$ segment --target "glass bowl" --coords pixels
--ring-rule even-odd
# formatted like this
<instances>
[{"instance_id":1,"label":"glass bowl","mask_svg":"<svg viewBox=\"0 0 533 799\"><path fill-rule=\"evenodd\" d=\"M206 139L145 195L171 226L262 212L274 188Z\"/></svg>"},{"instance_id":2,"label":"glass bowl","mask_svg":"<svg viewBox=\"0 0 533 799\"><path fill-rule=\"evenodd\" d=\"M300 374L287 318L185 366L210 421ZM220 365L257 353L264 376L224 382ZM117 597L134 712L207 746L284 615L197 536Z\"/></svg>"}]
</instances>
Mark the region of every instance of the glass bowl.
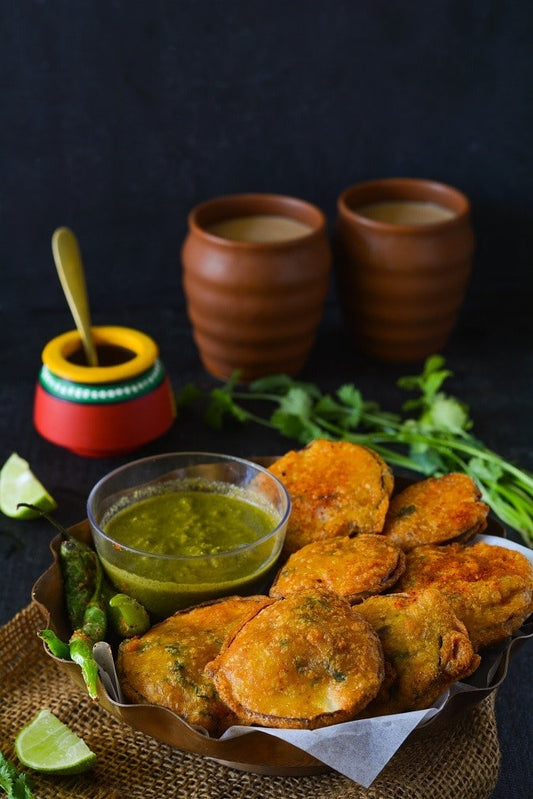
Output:
<instances>
[{"instance_id":1,"label":"glass bowl","mask_svg":"<svg viewBox=\"0 0 533 799\"><path fill-rule=\"evenodd\" d=\"M118 590L134 596L156 617L165 617L184 607L226 595L260 593L267 589L283 545L290 508L289 496L283 484L265 468L253 462L224 454L185 452L158 455L131 462L107 474L91 490L87 504L88 517L94 544L109 579ZM208 543L203 540L205 518L201 517L199 524L187 533L188 517L174 524L156 518L151 527L150 543L129 542L121 533L117 538L107 528L111 521L135 505L138 512L142 505L162 503L156 498L164 496L164 501L181 502L202 500L206 494L214 495L224 519ZM254 521L261 517L261 528L246 531L245 541L235 539L236 511L241 509Z\"/></svg>"}]
</instances>

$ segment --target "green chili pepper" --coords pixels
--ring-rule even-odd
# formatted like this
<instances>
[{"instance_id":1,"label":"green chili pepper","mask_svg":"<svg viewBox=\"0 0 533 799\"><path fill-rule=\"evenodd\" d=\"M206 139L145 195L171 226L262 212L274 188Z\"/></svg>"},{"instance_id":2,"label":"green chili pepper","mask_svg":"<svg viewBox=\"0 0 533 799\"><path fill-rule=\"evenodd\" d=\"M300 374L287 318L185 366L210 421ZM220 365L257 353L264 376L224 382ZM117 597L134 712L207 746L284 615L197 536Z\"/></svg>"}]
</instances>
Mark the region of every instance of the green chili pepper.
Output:
<instances>
[{"instance_id":1,"label":"green chili pepper","mask_svg":"<svg viewBox=\"0 0 533 799\"><path fill-rule=\"evenodd\" d=\"M97 568L96 563L97 557L94 551L82 542L71 536L60 543L60 562L64 585L64 592L68 615L73 630L82 626L85 610L95 591L96 576Z\"/></svg>"},{"instance_id":2,"label":"green chili pepper","mask_svg":"<svg viewBox=\"0 0 533 799\"><path fill-rule=\"evenodd\" d=\"M68 615L73 631L68 643L62 642L53 630L44 629L39 634L52 654L63 659L70 659L79 665L90 697L97 698L98 668L93 655L94 643L105 639L108 619L119 637L125 638L143 634L150 626L150 617L143 605L131 596L121 593L114 593L114 589L107 583L98 555L90 546L71 535L52 518L45 513L40 513L65 535L60 545L60 565L63 578L65 599Z\"/></svg>"},{"instance_id":3,"label":"green chili pepper","mask_svg":"<svg viewBox=\"0 0 533 799\"><path fill-rule=\"evenodd\" d=\"M69 645L60 639L52 629L43 629L38 634L41 639L45 642L47 647L52 654L57 657L66 660L70 659L70 649Z\"/></svg>"},{"instance_id":4,"label":"green chili pepper","mask_svg":"<svg viewBox=\"0 0 533 799\"><path fill-rule=\"evenodd\" d=\"M91 698L97 698L98 668L92 652L94 643L104 639L107 627L106 604L103 570L99 559L92 548L68 533L64 528L49 515L35 508L43 516L55 526L65 537L60 546L60 560L65 587L65 596L69 617L74 630L67 645L60 641L51 630L44 630L39 634L46 642L52 653L61 652L61 657L68 656L80 666L84 680Z\"/></svg>"},{"instance_id":5,"label":"green chili pepper","mask_svg":"<svg viewBox=\"0 0 533 799\"><path fill-rule=\"evenodd\" d=\"M95 642L104 640L107 627L107 621L105 609L99 604L90 604L87 608L84 617L84 622L81 631Z\"/></svg>"},{"instance_id":6,"label":"green chili pepper","mask_svg":"<svg viewBox=\"0 0 533 799\"><path fill-rule=\"evenodd\" d=\"M70 658L80 666L89 694L93 698L97 698L97 687L98 671L92 650L94 643L104 639L107 627L107 620L105 606L103 571L100 562L96 558L96 581L93 595L86 607L83 618L83 624L81 628L75 630L69 640Z\"/></svg>"},{"instance_id":7,"label":"green chili pepper","mask_svg":"<svg viewBox=\"0 0 533 799\"><path fill-rule=\"evenodd\" d=\"M104 591L104 579L103 570L100 561L96 558L96 579L94 592L86 608L84 615L82 628L83 632L93 639L94 642L104 639L107 630L106 601Z\"/></svg>"},{"instance_id":8,"label":"green chili pepper","mask_svg":"<svg viewBox=\"0 0 533 799\"><path fill-rule=\"evenodd\" d=\"M109 619L113 628L118 635L123 638L128 638L137 635L141 635L149 629L150 625L150 618L148 613L142 604L134 598L126 594L118 593L109 598L108 609Z\"/></svg>"},{"instance_id":9,"label":"green chili pepper","mask_svg":"<svg viewBox=\"0 0 533 799\"><path fill-rule=\"evenodd\" d=\"M77 630L72 635L69 641L69 650L71 659L79 665L90 697L96 699L97 695L98 668L93 655L92 649L95 642L90 638L81 630Z\"/></svg>"}]
</instances>

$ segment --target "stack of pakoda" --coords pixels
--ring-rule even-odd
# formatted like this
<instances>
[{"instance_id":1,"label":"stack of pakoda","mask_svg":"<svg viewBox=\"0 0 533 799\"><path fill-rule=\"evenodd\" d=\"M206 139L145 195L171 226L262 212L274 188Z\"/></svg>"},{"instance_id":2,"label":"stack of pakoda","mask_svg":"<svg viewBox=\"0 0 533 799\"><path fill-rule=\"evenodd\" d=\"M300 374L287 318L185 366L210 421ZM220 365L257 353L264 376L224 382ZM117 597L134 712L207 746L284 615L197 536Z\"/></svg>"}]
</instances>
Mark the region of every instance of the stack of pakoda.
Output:
<instances>
[{"instance_id":1,"label":"stack of pakoda","mask_svg":"<svg viewBox=\"0 0 533 799\"><path fill-rule=\"evenodd\" d=\"M289 452L269 467L283 481L291 497L292 509L281 565L267 596L225 598L176 613L140 637L120 644L118 670L124 692L130 700L162 704L217 736L233 724L312 729L344 721L429 707L450 685L471 675L478 668L482 651L516 632L533 610L533 568L523 553L484 543L471 543L471 539L486 528L489 509L471 478L461 473L419 481L392 496L394 483L390 469L377 453L356 444L317 440L302 450Z\"/></svg>"}]
</instances>

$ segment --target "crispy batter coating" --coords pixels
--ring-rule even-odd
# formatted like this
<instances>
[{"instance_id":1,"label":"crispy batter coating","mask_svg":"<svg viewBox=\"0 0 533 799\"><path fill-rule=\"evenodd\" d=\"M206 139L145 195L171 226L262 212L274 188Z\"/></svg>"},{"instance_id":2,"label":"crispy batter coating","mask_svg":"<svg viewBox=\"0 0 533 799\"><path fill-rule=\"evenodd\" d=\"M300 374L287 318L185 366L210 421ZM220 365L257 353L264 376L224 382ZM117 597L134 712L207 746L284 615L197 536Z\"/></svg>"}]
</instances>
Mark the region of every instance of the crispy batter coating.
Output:
<instances>
[{"instance_id":1,"label":"crispy batter coating","mask_svg":"<svg viewBox=\"0 0 533 799\"><path fill-rule=\"evenodd\" d=\"M389 498L393 488L393 476L389 467L377 453L365 447L343 441L331 441L317 438L302 450L290 451L272 464L269 468L284 484L291 498L292 510L288 525L283 555L288 555L312 541L340 536L381 532L389 504Z\"/></svg>"},{"instance_id":2,"label":"crispy batter coating","mask_svg":"<svg viewBox=\"0 0 533 799\"><path fill-rule=\"evenodd\" d=\"M358 611L377 631L382 644L387 665L387 677L376 699L368 705L363 715L367 717L409 711L429 707L451 684L468 676L479 666L480 658L474 651L465 626L456 616L447 600L433 587L415 594L391 594L372 597L358 606Z\"/></svg>"},{"instance_id":3,"label":"crispy batter coating","mask_svg":"<svg viewBox=\"0 0 533 799\"><path fill-rule=\"evenodd\" d=\"M344 597L353 605L370 596L384 591L392 587L402 574L405 568L405 554L394 542L382 535L361 534L354 537L343 536L313 542L293 553L278 573L270 589L270 597L281 598L302 589L325 589Z\"/></svg>"},{"instance_id":4,"label":"crispy batter coating","mask_svg":"<svg viewBox=\"0 0 533 799\"><path fill-rule=\"evenodd\" d=\"M285 560L267 596L231 597L189 608L152 627L146 634L121 643L116 666L124 693L130 701L166 706L186 720L217 736L233 724L259 724L267 727L313 729L349 720L429 707L452 683L468 677L481 662L477 651L500 642L519 629L533 611L533 567L522 553L485 543L464 544L486 527L488 511L474 482L467 475L451 474L414 483L391 499L393 479L390 469L376 452L354 444L318 439L303 450L289 452L268 468L285 483L293 504L284 552Z\"/></svg>"},{"instance_id":5,"label":"crispy batter coating","mask_svg":"<svg viewBox=\"0 0 533 799\"><path fill-rule=\"evenodd\" d=\"M324 591L302 591L263 608L243 625L208 667L220 696L244 723L273 727L313 729L348 720L365 707L377 693L384 676L383 654L379 638L370 625L340 597Z\"/></svg>"},{"instance_id":6,"label":"crispy batter coating","mask_svg":"<svg viewBox=\"0 0 533 799\"><path fill-rule=\"evenodd\" d=\"M385 522L384 533L406 551L420 545L450 543L455 540L464 543L486 529L489 506L480 500L481 494L475 483L468 475L460 473L450 473L439 477L432 477L412 484L391 499Z\"/></svg>"},{"instance_id":7,"label":"crispy batter coating","mask_svg":"<svg viewBox=\"0 0 533 799\"><path fill-rule=\"evenodd\" d=\"M397 584L398 590L418 591L432 584L449 600L456 614L466 625L476 651L504 640L519 629L533 611L533 567L522 553L503 547L479 542L472 545L451 544L444 547L432 546L415 548L407 556L405 572Z\"/></svg>"},{"instance_id":8,"label":"crispy batter coating","mask_svg":"<svg viewBox=\"0 0 533 799\"><path fill-rule=\"evenodd\" d=\"M263 596L243 597L231 597L197 606L177 613L152 627L145 635L120 643L117 665L119 679L125 696L135 702L163 705L183 717L188 723L202 726L211 733L220 734L235 721L234 716L219 698L211 680L204 672L204 666L218 654L226 639L247 617L272 601Z\"/></svg>"}]
</instances>

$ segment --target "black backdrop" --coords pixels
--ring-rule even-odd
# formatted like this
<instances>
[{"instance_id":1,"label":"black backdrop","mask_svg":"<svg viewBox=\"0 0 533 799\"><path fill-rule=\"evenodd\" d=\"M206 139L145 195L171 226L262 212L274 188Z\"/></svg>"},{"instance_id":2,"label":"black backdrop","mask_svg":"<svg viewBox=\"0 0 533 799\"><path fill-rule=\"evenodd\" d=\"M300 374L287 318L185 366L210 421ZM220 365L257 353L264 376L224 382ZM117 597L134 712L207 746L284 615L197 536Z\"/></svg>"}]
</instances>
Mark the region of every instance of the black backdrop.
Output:
<instances>
[{"instance_id":1,"label":"black backdrop","mask_svg":"<svg viewBox=\"0 0 533 799\"><path fill-rule=\"evenodd\" d=\"M478 243L477 266L468 301L494 302L487 311L494 312L510 284L527 280L532 246L533 11L529 0L501 3L484 0L336 0L142 0L6 0L0 8L1 120L0 130L1 309L8 312L24 292L29 292L28 309L42 318L61 298L50 255L50 234L60 223L70 225L81 238L95 323L108 323L118 304L133 313L148 281L152 295L156 283L163 298L174 292L176 307L182 306L178 251L186 231L186 213L197 202L218 194L243 191L272 191L292 194L316 203L334 220L336 197L344 187L362 179L393 175L424 176L454 184L470 195ZM66 315L49 334L65 330Z\"/></svg>"}]
</instances>

